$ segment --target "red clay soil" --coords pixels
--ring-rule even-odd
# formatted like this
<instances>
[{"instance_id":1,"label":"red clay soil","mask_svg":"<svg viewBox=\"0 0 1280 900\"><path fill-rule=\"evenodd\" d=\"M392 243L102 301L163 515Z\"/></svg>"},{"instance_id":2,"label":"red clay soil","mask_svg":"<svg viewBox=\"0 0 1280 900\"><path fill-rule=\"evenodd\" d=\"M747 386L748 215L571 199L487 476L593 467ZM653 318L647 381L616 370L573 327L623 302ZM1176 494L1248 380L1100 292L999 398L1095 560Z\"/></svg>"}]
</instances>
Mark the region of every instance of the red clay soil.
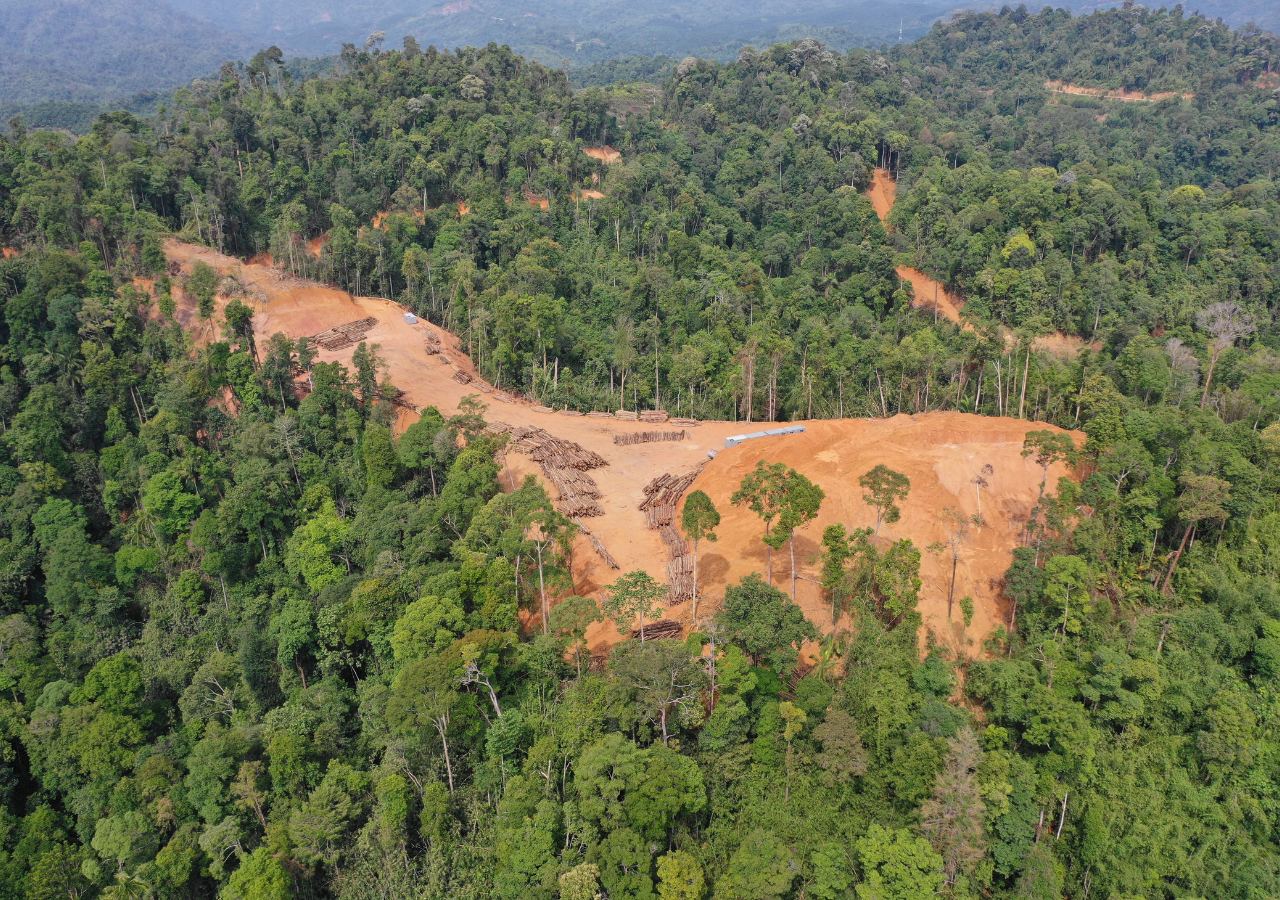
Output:
<instances>
[{"instance_id":1,"label":"red clay soil","mask_svg":"<svg viewBox=\"0 0 1280 900\"><path fill-rule=\"evenodd\" d=\"M582 148L585 154L606 164L611 164L617 161L621 158L620 152L607 145L598 148L594 147Z\"/></svg>"},{"instance_id":2,"label":"red clay soil","mask_svg":"<svg viewBox=\"0 0 1280 900\"><path fill-rule=\"evenodd\" d=\"M308 255L318 259L322 256L323 248L328 243L328 234L326 233L307 240L305 246Z\"/></svg>"},{"instance_id":3,"label":"red clay soil","mask_svg":"<svg viewBox=\"0 0 1280 900\"><path fill-rule=\"evenodd\" d=\"M723 516L716 543L703 545L699 564L700 614L717 606L725 586L752 572L766 572L766 547L762 541L763 523L750 509L732 507L729 497L758 460L792 466L822 487L826 494L819 517L796 535L796 600L824 634L832 630L831 610L819 589L821 534L826 525L841 523L850 529L875 526L875 510L863 501L857 478L880 463L908 476L912 486L897 523L881 526L879 544L909 537L922 552L920 606L925 626L957 651L964 636L969 656L995 626L1008 623L1008 610L1000 594L1001 580L1038 493L1041 469L1020 454L1026 432L1051 425L952 412L882 419L805 422L805 434L754 439L718 454L690 488L706 490ZM948 538L942 524L943 511L950 506L969 518L978 514L978 498L972 480L987 464L994 468L980 499L984 525L970 525L959 554L952 618L946 617L952 560L949 551L931 552L925 548ZM773 552L773 584L788 593L791 585L789 550ZM959 600L967 594L976 601L973 624L964 632ZM1067 469L1054 466L1049 475L1050 488Z\"/></svg>"},{"instance_id":4,"label":"red clay soil","mask_svg":"<svg viewBox=\"0 0 1280 900\"><path fill-rule=\"evenodd\" d=\"M470 213L471 210L470 205L463 201L458 201L456 205L458 210L459 216L462 217Z\"/></svg>"},{"instance_id":5,"label":"red clay soil","mask_svg":"<svg viewBox=\"0 0 1280 900\"><path fill-rule=\"evenodd\" d=\"M4 247L0 247L0 258L8 259L17 256L20 252L15 248L6 246Z\"/></svg>"},{"instance_id":6,"label":"red clay soil","mask_svg":"<svg viewBox=\"0 0 1280 900\"><path fill-rule=\"evenodd\" d=\"M943 507L955 506L971 516L978 508L970 479L988 462L996 470L982 498L986 527L971 527L960 561L955 598L971 594L977 611L968 635L978 641L1006 615L997 595L999 580L1008 566L1019 525L1036 499L1040 470L1020 456L1023 434L1044 424L950 413L884 419L807 422L805 434L752 440L725 450L724 438L767 425L710 421L691 428L685 441L618 446L613 435L646 430L644 423L537 412L523 400L507 403L453 380L450 363L480 380L457 337L424 321L405 323L403 307L378 298L356 297L264 266L247 264L202 247L168 240L165 251L186 273L197 258L242 281L255 311L254 324L260 343L277 331L297 338L370 316L378 320L365 339L379 345L393 382L419 407L434 405L450 416L464 396L475 395L488 404L487 418L515 425L535 425L602 455L609 465L591 473L603 490L604 515L584 520L621 566L609 569L582 535L574 544L573 569L576 593L592 595L623 573L642 567L664 582L667 553L656 531L647 530L641 507L644 486L660 474L685 472L706 465L693 487L708 491L724 516L717 544L702 546L700 614L715 610L726 584L765 566L760 522L748 510L732 508L727 498L756 459L785 462L814 479L828 494L821 516L797 536L798 572L816 579L820 566L814 559L823 526L840 520L850 528L873 524L875 515L861 500L857 477L880 462L908 475L913 484L899 523L882 528L883 539L910 537L921 549L945 537L937 520ZM955 640L945 628L950 562L925 551L922 566L921 611L942 639ZM192 298L180 297L176 317L202 344L216 337L227 298L218 296L215 325L200 322ZM812 581L799 581L798 600L819 629L830 631L830 614ZM509 452L504 462L503 483L508 487L541 470L529 457ZM595 626L587 636L594 650L603 650L621 637L610 622ZM787 553L774 554L774 583L789 590ZM320 361L340 361L351 369L353 349L319 352ZM430 333L444 346L443 356L427 355L423 340ZM687 622L692 606L686 601L668 614ZM406 411L398 422L401 430L417 418Z\"/></svg>"},{"instance_id":7,"label":"red clay soil","mask_svg":"<svg viewBox=\"0 0 1280 900\"><path fill-rule=\"evenodd\" d=\"M917 269L899 265L897 272L899 277L913 285L914 299L913 307L932 310L936 308L938 316L959 323L962 300L945 290L942 285ZM896 184L886 169L875 168L869 195L873 207L882 221L886 222L896 198Z\"/></svg>"},{"instance_id":8,"label":"red clay soil","mask_svg":"<svg viewBox=\"0 0 1280 900\"><path fill-rule=\"evenodd\" d=\"M574 198L576 200L585 200L604 199L605 195L600 191L592 189L585 189L575 193Z\"/></svg>"},{"instance_id":9,"label":"red clay soil","mask_svg":"<svg viewBox=\"0 0 1280 900\"><path fill-rule=\"evenodd\" d=\"M1145 102L1152 103L1175 97L1189 100L1194 99L1194 93L1162 92L1148 94L1136 91L1118 90L1110 90L1098 88L1090 88L1063 82L1058 80L1047 80L1044 87L1052 92L1089 97L1100 99L1128 102Z\"/></svg>"}]
</instances>

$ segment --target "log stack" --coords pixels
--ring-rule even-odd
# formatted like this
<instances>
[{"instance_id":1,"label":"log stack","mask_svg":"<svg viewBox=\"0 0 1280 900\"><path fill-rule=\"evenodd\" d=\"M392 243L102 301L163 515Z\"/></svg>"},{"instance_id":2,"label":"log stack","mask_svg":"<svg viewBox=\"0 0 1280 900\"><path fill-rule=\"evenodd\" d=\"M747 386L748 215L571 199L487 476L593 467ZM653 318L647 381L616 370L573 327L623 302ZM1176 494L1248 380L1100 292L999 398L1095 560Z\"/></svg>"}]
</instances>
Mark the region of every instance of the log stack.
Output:
<instances>
[{"instance_id":1,"label":"log stack","mask_svg":"<svg viewBox=\"0 0 1280 900\"><path fill-rule=\"evenodd\" d=\"M585 472L608 464L607 460L573 442L557 438L540 427L523 426L509 430L512 438L509 446L511 450L531 457L540 464L547 478L556 488L560 495L557 504L562 513L571 517L587 517L603 515L603 509L599 502L601 494L593 478Z\"/></svg>"},{"instance_id":2,"label":"log stack","mask_svg":"<svg viewBox=\"0 0 1280 900\"><path fill-rule=\"evenodd\" d=\"M688 434L682 430L677 432L663 431L636 432L628 434L616 434L613 438L615 444L624 446L652 442L679 441L684 440Z\"/></svg>"},{"instance_id":3,"label":"log stack","mask_svg":"<svg viewBox=\"0 0 1280 900\"><path fill-rule=\"evenodd\" d=\"M683 627L678 621L671 619L662 619L649 623L645 623L643 631L645 640L655 640L679 638L683 636ZM641 635L641 629L637 627L631 630L630 635L632 639L639 639Z\"/></svg>"},{"instance_id":4,"label":"log stack","mask_svg":"<svg viewBox=\"0 0 1280 900\"><path fill-rule=\"evenodd\" d=\"M364 340L369 329L376 325L378 320L372 317L368 317L325 330L311 337L310 341L321 348L332 351L344 349Z\"/></svg>"},{"instance_id":5,"label":"log stack","mask_svg":"<svg viewBox=\"0 0 1280 900\"><path fill-rule=\"evenodd\" d=\"M658 531L667 549L669 560L667 570L671 601L678 603L692 598L696 587L693 575L693 558L688 544L674 525L675 510L680 500L701 471L700 468L682 475L664 474L652 480L644 489L646 497L639 508L645 513L647 528Z\"/></svg>"},{"instance_id":6,"label":"log stack","mask_svg":"<svg viewBox=\"0 0 1280 900\"><path fill-rule=\"evenodd\" d=\"M647 410L639 413L639 419L645 423L656 424L661 424L667 422L669 416L667 412L662 410Z\"/></svg>"}]
</instances>

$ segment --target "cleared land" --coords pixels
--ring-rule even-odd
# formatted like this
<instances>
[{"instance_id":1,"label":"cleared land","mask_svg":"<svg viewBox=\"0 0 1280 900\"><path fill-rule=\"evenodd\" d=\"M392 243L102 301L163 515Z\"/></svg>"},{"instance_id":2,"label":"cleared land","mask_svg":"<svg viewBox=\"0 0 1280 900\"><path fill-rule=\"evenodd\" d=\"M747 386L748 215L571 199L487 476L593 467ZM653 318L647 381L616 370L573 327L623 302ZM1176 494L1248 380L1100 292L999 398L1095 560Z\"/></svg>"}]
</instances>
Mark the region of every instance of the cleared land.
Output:
<instances>
[{"instance_id":1,"label":"cleared land","mask_svg":"<svg viewBox=\"0 0 1280 900\"><path fill-rule=\"evenodd\" d=\"M899 523L881 529L884 538L910 537L923 552L921 609L926 625L948 642L958 639L946 616L951 560L923 549L945 537L939 516L948 505L972 516L978 507L971 479L988 463L993 469L981 499L986 525L970 528L958 568L955 598L971 594L977 608L968 636L978 640L1007 617L998 591L1021 525L1037 496L1041 470L1020 454L1024 433L1046 425L1025 421L944 412L876 420L807 421L805 434L751 440L726 451L724 438L752 429L742 422L672 423L687 434L684 440L619 444L614 437L635 434L638 422L597 415L566 415L520 401L502 402L477 373L456 336L421 320L408 325L400 305L377 298L359 297L193 245L170 241L164 249L185 273L197 258L239 278L255 311L254 328L260 339L277 332L311 336L364 319L376 319L364 330L366 342L376 343L406 401L420 408L431 405L450 415L464 396L478 394L489 405L488 418L514 427L535 426L603 458L607 466L591 470L600 491L601 514L584 520L592 534L578 537L572 557L576 592L590 596L624 572L642 568L666 582L669 551L660 531L647 529L644 488L661 474L684 475L702 468L692 486L707 491L725 516L718 544L702 544L699 614L711 613L723 597L723 588L750 571L765 571L761 523L749 510L733 508L727 499L756 459L788 463L820 484L828 494L820 518L796 536L797 573L818 578L817 554L822 526L839 521L852 528L874 523L874 513L862 500L857 478L880 462L906 474L913 483ZM506 455L502 480L509 487L530 473L542 479L553 499L561 495L534 458L513 451ZM831 616L815 582L801 580L796 598L820 630L831 631ZM203 343L215 338L216 329L198 320L194 298L181 298L176 318ZM603 650L622 636L611 624L596 626L588 636L594 650ZM788 553L774 553L774 584L790 590ZM320 350L319 359L352 365L353 346ZM666 617L689 623L691 603L675 604ZM620 567L613 569L592 544L598 540ZM406 427L416 416L404 409L399 426ZM218 296L219 323L226 298ZM1066 471L1050 472L1050 485Z\"/></svg>"}]
</instances>

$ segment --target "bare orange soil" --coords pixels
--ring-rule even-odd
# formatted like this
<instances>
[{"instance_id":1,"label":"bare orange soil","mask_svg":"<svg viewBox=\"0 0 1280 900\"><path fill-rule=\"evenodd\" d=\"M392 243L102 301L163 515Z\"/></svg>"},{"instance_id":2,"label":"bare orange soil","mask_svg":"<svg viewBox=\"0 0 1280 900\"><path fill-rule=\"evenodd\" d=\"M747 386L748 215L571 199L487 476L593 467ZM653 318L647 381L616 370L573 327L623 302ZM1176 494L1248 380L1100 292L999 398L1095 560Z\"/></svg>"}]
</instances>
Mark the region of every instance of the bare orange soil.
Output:
<instances>
[{"instance_id":1,"label":"bare orange soil","mask_svg":"<svg viewBox=\"0 0 1280 900\"><path fill-rule=\"evenodd\" d=\"M939 316L958 323L960 319L961 300L949 292L939 283L914 268L899 266L896 272L901 279L912 284L914 295L914 307L932 310L936 308ZM869 195L873 207L882 221L886 221L893 207L896 196L896 183L885 169L875 168Z\"/></svg>"},{"instance_id":2,"label":"bare orange soil","mask_svg":"<svg viewBox=\"0 0 1280 900\"><path fill-rule=\"evenodd\" d=\"M968 594L975 600L975 616L966 638L977 642L1009 617L1000 594L1001 580L1038 493L1041 469L1020 455L1025 434L1044 424L952 412L882 419L805 422L805 434L756 439L720 453L691 486L706 491L723 515L716 544L703 544L699 568L700 591L715 604L727 586L753 571L766 572L762 521L748 509L732 507L729 497L759 460L785 463L806 475L827 492L820 515L796 536L797 602L825 634L832 631L831 609L819 591L821 535L827 525L841 523L850 529L875 526L875 510L863 501L858 478L879 463L908 475L912 486L897 523L881 527L880 544L909 537L922 552L920 606L925 626L959 651L963 633L959 599ZM968 518L978 515L979 498L972 481L988 464L993 468L981 497L983 526L970 525L959 553L952 620L947 619L947 605L952 561L949 551L931 552L925 548L948 539L942 523L944 510L951 507ZM786 547L772 555L773 584L790 591L790 555ZM1061 467L1050 470L1050 486L1068 470Z\"/></svg>"},{"instance_id":3,"label":"bare orange soil","mask_svg":"<svg viewBox=\"0 0 1280 900\"><path fill-rule=\"evenodd\" d=\"M515 425L535 425L603 456L609 465L592 473L603 490L603 515L584 520L621 566L609 569L584 535L576 540L572 557L575 591L590 596L625 572L642 567L664 582L667 553L657 533L645 528L643 487L660 474L688 472L705 465L693 487L708 491L724 516L718 544L703 544L699 615L715 611L726 584L765 566L760 522L748 510L732 508L727 498L756 459L785 462L814 479L828 494L821 517L797 536L797 570L815 579L820 567L815 558L822 527L837 520L852 528L874 523L874 513L861 500L857 477L880 462L908 475L913 485L900 522L882 529L883 539L910 537L920 549L945 537L938 518L943 508L951 505L972 516L978 504L970 479L989 463L995 468L981 502L988 525L971 527L958 570L956 598L969 594L976 600L976 615L968 636L979 639L1004 618L997 587L1016 543L1017 522L1035 504L1040 470L1019 455L1024 433L1043 424L949 413L887 419L807 422L805 434L752 440L724 450L724 438L764 426L729 422L705 422L690 429L685 441L618 446L612 436L647 429L643 423L539 412L525 401L500 402L494 394L454 381L451 364L480 379L457 337L424 321L405 323L402 306L378 298L358 297L260 265L248 264L206 248L170 240L164 248L186 273L197 258L242 281L255 311L254 326L260 341L279 331L293 337L309 335L368 316L378 319L365 340L377 344L394 383L419 407L434 405L449 416L464 396L476 395L488 405L487 418ZM951 562L926 551L922 564L921 608L926 624L948 640L957 640L945 625ZM796 597L816 626L830 632L831 618L813 581L800 581ZM193 299L180 298L176 319L202 343L212 340L221 328L199 321ZM510 488L527 474L543 475L531 458L510 452L504 461L503 482ZM594 650L603 650L621 637L610 622L595 626L587 637ZM789 590L787 553L774 554L774 583ZM354 347L339 351L320 351L319 359L351 366ZM429 356L423 343L433 334L444 346L443 355ZM689 622L693 610L687 601L671 610L670 616ZM398 425L406 428L417 416L405 411ZM226 298L217 297L218 325Z\"/></svg>"},{"instance_id":4,"label":"bare orange soil","mask_svg":"<svg viewBox=\"0 0 1280 900\"><path fill-rule=\"evenodd\" d=\"M1045 81L1045 87L1052 92L1127 102L1145 102L1152 103L1175 97L1189 100L1194 99L1194 93L1162 92L1150 94L1134 91L1101 89L1084 87L1056 80Z\"/></svg>"},{"instance_id":5,"label":"bare orange soil","mask_svg":"<svg viewBox=\"0 0 1280 900\"><path fill-rule=\"evenodd\" d=\"M593 147L583 148L585 154L606 164L611 164L617 161L621 158L620 152L607 145L597 148Z\"/></svg>"},{"instance_id":6,"label":"bare orange soil","mask_svg":"<svg viewBox=\"0 0 1280 900\"><path fill-rule=\"evenodd\" d=\"M1035 350L1049 353L1064 358L1073 358L1087 347L1095 351L1100 350L1102 346L1100 341L1087 342L1078 336L1064 334L1059 331L1052 334L1039 337L1034 340L1032 345Z\"/></svg>"},{"instance_id":7,"label":"bare orange soil","mask_svg":"<svg viewBox=\"0 0 1280 900\"><path fill-rule=\"evenodd\" d=\"M580 200L587 200L602 199L606 196L602 192L592 189L585 189L575 193L575 199Z\"/></svg>"},{"instance_id":8,"label":"bare orange soil","mask_svg":"<svg viewBox=\"0 0 1280 900\"><path fill-rule=\"evenodd\" d=\"M311 256L318 259L322 256L323 249L328 241L328 233L306 240L306 252Z\"/></svg>"},{"instance_id":9,"label":"bare orange soil","mask_svg":"<svg viewBox=\"0 0 1280 900\"><path fill-rule=\"evenodd\" d=\"M471 209L468 203L459 200L456 205L457 205L458 212L460 217L464 216L470 213Z\"/></svg>"},{"instance_id":10,"label":"bare orange soil","mask_svg":"<svg viewBox=\"0 0 1280 900\"><path fill-rule=\"evenodd\" d=\"M8 259L18 255L19 251L15 248L6 246L4 247L0 247L0 258Z\"/></svg>"}]
</instances>

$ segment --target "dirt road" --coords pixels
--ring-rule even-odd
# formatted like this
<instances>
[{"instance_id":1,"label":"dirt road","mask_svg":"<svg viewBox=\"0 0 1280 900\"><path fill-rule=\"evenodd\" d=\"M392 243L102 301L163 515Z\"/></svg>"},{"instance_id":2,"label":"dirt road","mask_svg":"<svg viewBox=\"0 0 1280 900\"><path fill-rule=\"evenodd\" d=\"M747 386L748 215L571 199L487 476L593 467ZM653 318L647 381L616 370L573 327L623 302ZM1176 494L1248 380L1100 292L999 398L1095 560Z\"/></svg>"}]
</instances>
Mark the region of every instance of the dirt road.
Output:
<instances>
[{"instance_id":1,"label":"dirt road","mask_svg":"<svg viewBox=\"0 0 1280 900\"><path fill-rule=\"evenodd\" d=\"M585 537L578 537L573 554L576 592L591 596L622 573L642 567L665 582L666 549L639 509L646 484L663 473L685 473L705 465L692 488L707 490L724 517L717 544L703 546L700 614L714 611L726 586L751 571L765 571L760 521L746 509L731 507L728 497L757 459L786 462L816 481L828 493L820 518L797 535L797 572L808 579L818 579L821 527L839 521L852 528L874 523L874 513L862 502L857 477L880 462L907 475L913 484L899 523L883 529L885 539L909 537L923 550L921 608L927 626L948 642L959 640L946 616L951 559L923 549L947 537L939 518L947 506L974 516L978 501L971 480L988 463L994 468L980 502L987 525L970 527L957 569L956 597L973 596L977 609L968 637L978 640L1006 616L998 596L999 580L1010 563L1019 523L1036 500L1040 471L1020 454L1024 434L1040 423L948 413L878 419L805 422L805 434L756 439L726 450L724 438L767 425L708 421L690 429L686 441L618 446L613 435L653 429L643 423L543 413L523 401L504 403L452 378L455 365L478 380L478 375L456 337L424 321L406 324L402 307L382 299L351 296L339 290L296 279L268 266L247 264L202 247L170 241L165 251L186 270L199 258L226 274L237 274L248 290L260 342L278 331L297 338L368 317L379 320L367 333L366 342L378 344L394 383L419 407L434 405L449 416L464 396L477 395L488 404L488 419L516 425L535 425L602 455L609 464L591 473L602 490L603 515L584 520L621 566L610 570ZM799 581L797 599L820 630L831 630L831 616L814 580ZM204 343L217 337L214 328L199 322L193 301L182 300L176 317ZM530 458L510 452L503 481L509 485L541 470ZM774 584L790 590L788 553L774 553ZM600 650L618 639L618 632L606 623L588 634L593 647ZM318 359L351 365L353 348L321 352ZM428 355L424 342L432 334L444 345L444 355ZM692 605L685 602L668 614L688 623ZM399 427L405 427L416 417L405 413ZM226 298L217 298L219 324Z\"/></svg>"},{"instance_id":2,"label":"dirt road","mask_svg":"<svg viewBox=\"0 0 1280 900\"><path fill-rule=\"evenodd\" d=\"M959 323L962 301L954 295L947 292L943 286L915 268L899 266L896 271L901 279L912 284L914 295L914 307L936 310L938 316ZM896 185L887 170L876 167L868 197L881 220L886 222L896 199Z\"/></svg>"}]
</instances>

